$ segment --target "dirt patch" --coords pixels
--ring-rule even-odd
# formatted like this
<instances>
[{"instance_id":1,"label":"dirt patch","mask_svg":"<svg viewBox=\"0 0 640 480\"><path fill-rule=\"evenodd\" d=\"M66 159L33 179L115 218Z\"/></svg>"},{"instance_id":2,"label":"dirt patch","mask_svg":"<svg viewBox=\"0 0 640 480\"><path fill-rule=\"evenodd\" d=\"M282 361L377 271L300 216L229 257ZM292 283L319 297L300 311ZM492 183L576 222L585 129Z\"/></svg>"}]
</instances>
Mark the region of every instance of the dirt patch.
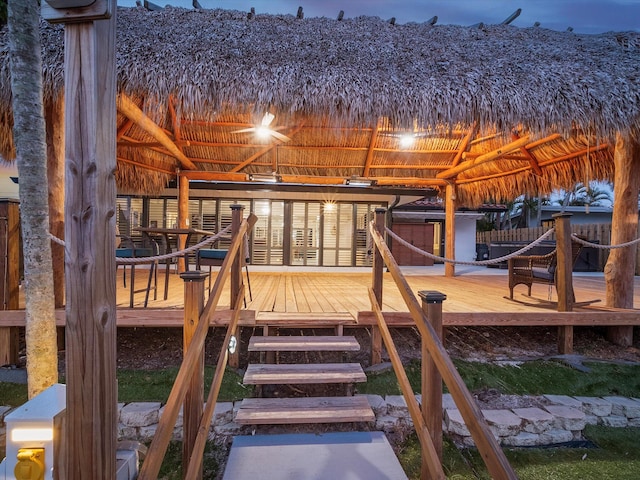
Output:
<instances>
[{"instance_id":1,"label":"dirt patch","mask_svg":"<svg viewBox=\"0 0 640 480\"><path fill-rule=\"evenodd\" d=\"M464 360L501 363L520 362L549 358L557 355L557 329L541 327L448 327L446 333L445 346L451 357ZM158 369L180 365L183 354L183 342L181 328L122 328L118 330L117 368L132 369ZM634 345L627 347L621 347L606 341L604 328L588 327L575 327L574 332L574 353L591 359L616 362L640 362L640 332L636 328ZM398 328L390 330L404 364L420 357L421 340L416 328ZM359 362L365 367L369 366L370 332L363 328L345 329L345 334L354 335L362 346L360 352L347 354L349 361ZM205 345L205 363L215 366L225 333L225 328L216 328L211 331ZM290 362L300 360L308 362L321 361L341 361L340 355L329 353L315 354L281 353L279 357L282 362ZM246 352L249 339L253 334L260 335L261 329L243 328L240 338L240 352ZM329 335L332 331L320 329L299 331L282 329L280 335L304 334L311 335ZM246 367L247 361L259 361L257 354L245 355L240 368ZM389 359L383 352L383 359Z\"/></svg>"}]
</instances>

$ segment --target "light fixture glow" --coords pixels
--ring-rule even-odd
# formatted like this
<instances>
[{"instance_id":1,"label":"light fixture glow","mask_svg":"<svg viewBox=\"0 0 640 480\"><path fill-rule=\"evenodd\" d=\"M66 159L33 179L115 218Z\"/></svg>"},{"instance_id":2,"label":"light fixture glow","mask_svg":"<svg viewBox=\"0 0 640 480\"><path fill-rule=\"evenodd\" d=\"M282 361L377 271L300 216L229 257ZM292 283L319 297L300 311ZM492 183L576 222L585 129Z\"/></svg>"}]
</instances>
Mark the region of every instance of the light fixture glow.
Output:
<instances>
[{"instance_id":1,"label":"light fixture glow","mask_svg":"<svg viewBox=\"0 0 640 480\"><path fill-rule=\"evenodd\" d=\"M49 442L53 440L53 428L16 428L11 430L10 437L12 442Z\"/></svg>"},{"instance_id":2,"label":"light fixture glow","mask_svg":"<svg viewBox=\"0 0 640 480\"><path fill-rule=\"evenodd\" d=\"M402 149L407 149L413 146L415 142L415 136L412 134L405 134L401 136L399 140L399 144Z\"/></svg>"},{"instance_id":3,"label":"light fixture glow","mask_svg":"<svg viewBox=\"0 0 640 480\"><path fill-rule=\"evenodd\" d=\"M354 186L369 186L376 185L377 181L372 179L360 177L352 177L345 180L345 184L347 185Z\"/></svg>"},{"instance_id":4,"label":"light fixture glow","mask_svg":"<svg viewBox=\"0 0 640 480\"><path fill-rule=\"evenodd\" d=\"M228 349L228 350L230 354L234 354L236 351L237 345L237 341L236 337L232 335L229 340Z\"/></svg>"},{"instance_id":5,"label":"light fixture glow","mask_svg":"<svg viewBox=\"0 0 640 480\"><path fill-rule=\"evenodd\" d=\"M327 212L332 212L336 210L336 204L333 202L326 202L324 205L324 211Z\"/></svg>"},{"instance_id":6,"label":"light fixture glow","mask_svg":"<svg viewBox=\"0 0 640 480\"><path fill-rule=\"evenodd\" d=\"M269 128L261 125L261 126L256 127L255 132L256 132L256 136L261 139L269 139L273 131Z\"/></svg>"},{"instance_id":7,"label":"light fixture glow","mask_svg":"<svg viewBox=\"0 0 640 480\"><path fill-rule=\"evenodd\" d=\"M253 181L267 183L277 183L282 181L281 177L275 173L270 174L258 173L254 173L247 176L249 181Z\"/></svg>"}]
</instances>

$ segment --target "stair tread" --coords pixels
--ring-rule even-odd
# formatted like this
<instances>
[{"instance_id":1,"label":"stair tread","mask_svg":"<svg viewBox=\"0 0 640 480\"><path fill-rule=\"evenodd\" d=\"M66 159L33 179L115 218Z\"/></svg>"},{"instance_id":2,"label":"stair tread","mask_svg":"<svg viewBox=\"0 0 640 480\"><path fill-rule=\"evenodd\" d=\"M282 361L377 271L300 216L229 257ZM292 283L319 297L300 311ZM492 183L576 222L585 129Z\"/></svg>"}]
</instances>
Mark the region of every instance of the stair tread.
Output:
<instances>
[{"instance_id":1,"label":"stair tread","mask_svg":"<svg viewBox=\"0 0 640 480\"><path fill-rule=\"evenodd\" d=\"M360 345L354 336L253 336L249 341L248 351L356 351L360 350Z\"/></svg>"},{"instance_id":2,"label":"stair tread","mask_svg":"<svg viewBox=\"0 0 640 480\"><path fill-rule=\"evenodd\" d=\"M365 396L352 396L348 397L311 397L289 398L246 398L242 402L235 418L236 422L242 424L272 424L305 423L333 423L356 422L369 422L375 420L375 416Z\"/></svg>"},{"instance_id":3,"label":"stair tread","mask_svg":"<svg viewBox=\"0 0 640 480\"><path fill-rule=\"evenodd\" d=\"M283 327L291 326L311 328L315 327L319 328L336 325L342 325L357 324L356 320L352 314L348 312L315 312L311 313L299 312L261 312L256 313L256 325L284 326Z\"/></svg>"},{"instance_id":4,"label":"stair tread","mask_svg":"<svg viewBox=\"0 0 640 480\"><path fill-rule=\"evenodd\" d=\"M246 384L311 384L364 382L368 379L359 363L324 363L320 364L249 364L242 381Z\"/></svg>"}]
</instances>

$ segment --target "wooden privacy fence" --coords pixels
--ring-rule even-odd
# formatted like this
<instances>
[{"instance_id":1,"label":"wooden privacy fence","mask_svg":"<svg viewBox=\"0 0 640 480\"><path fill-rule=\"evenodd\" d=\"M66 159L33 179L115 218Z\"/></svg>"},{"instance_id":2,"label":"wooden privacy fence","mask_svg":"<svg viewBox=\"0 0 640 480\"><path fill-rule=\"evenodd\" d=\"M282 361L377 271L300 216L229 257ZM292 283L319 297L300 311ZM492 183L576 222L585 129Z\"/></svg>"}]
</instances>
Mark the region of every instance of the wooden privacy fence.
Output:
<instances>
[{"instance_id":1,"label":"wooden privacy fence","mask_svg":"<svg viewBox=\"0 0 640 480\"><path fill-rule=\"evenodd\" d=\"M517 476L500 447L475 400L464 383L441 341L442 303L445 297L438 292L421 292L426 303L431 302L431 306L421 308L383 238L385 209L377 209L375 225L371 224L371 234L374 242L373 279L369 294L373 310L377 319L377 326L373 327L372 346L381 337L386 347L408 407L421 445L422 457L421 479L445 479L442 464L442 380L446 384L470 432L492 479L516 479ZM389 331L381 308L382 300L383 268L385 264L398 288L420 333L422 342L422 410L419 406Z\"/></svg>"},{"instance_id":2,"label":"wooden privacy fence","mask_svg":"<svg viewBox=\"0 0 640 480\"><path fill-rule=\"evenodd\" d=\"M488 245L498 243L522 242L529 243L537 239L547 231L550 227L533 227L531 228L525 228L506 230L497 230L481 232L477 232L476 237L476 242ZM610 245L612 224L571 224L571 233L582 237L590 242L602 245ZM607 260L609 252L609 249L599 249L598 262L598 270L602 271ZM554 232L549 239L551 241L556 241L556 235Z\"/></svg>"}]
</instances>

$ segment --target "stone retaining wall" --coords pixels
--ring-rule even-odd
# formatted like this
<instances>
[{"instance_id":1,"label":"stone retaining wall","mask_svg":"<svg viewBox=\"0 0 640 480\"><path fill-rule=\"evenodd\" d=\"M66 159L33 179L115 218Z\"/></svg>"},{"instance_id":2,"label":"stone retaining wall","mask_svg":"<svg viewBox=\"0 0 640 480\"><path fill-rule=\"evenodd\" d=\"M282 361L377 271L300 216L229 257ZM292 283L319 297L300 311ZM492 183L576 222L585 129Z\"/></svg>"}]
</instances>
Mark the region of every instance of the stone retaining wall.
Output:
<instances>
[{"instance_id":1,"label":"stone retaining wall","mask_svg":"<svg viewBox=\"0 0 640 480\"><path fill-rule=\"evenodd\" d=\"M540 397L533 397L537 406L506 408L483 408L482 412L495 436L503 446L542 446L582 439L582 430L589 424L616 427L640 427L640 399L616 396L600 397L573 397L561 395L545 395ZM151 441L164 408L159 402L135 402L118 405L119 415L118 436L119 440ZM366 395L376 417L374 428L388 434L404 436L412 430L412 423L404 398L400 396L390 396ZM212 422L209 439L225 444L235 435L250 434L252 427L240 425L233 421L234 413L240 402L219 402L216 406ZM443 399L443 429L457 444L473 447L473 441L460 413L449 394L444 394ZM4 435L4 417L11 409L0 406L0 437ZM174 433L174 440L180 440L182 433L182 418L180 414Z\"/></svg>"}]
</instances>

